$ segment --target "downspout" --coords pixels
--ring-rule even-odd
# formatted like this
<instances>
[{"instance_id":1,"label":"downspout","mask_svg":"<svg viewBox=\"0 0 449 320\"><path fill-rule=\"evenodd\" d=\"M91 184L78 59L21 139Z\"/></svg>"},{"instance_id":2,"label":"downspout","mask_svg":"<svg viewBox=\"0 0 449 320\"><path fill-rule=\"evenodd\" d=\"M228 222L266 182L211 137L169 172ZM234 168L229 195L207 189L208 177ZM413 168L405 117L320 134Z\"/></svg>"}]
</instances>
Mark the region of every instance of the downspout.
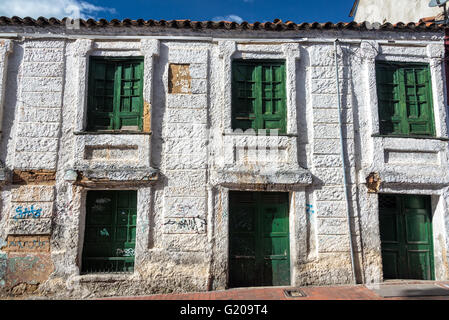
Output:
<instances>
[{"instance_id":1,"label":"downspout","mask_svg":"<svg viewBox=\"0 0 449 320\"><path fill-rule=\"evenodd\" d=\"M446 79L446 104L449 105L449 100L448 102L449 96L449 28L445 28L445 35L444 39L445 49L445 58L444 60L445 64L444 64Z\"/></svg>"},{"instance_id":2,"label":"downspout","mask_svg":"<svg viewBox=\"0 0 449 320\"><path fill-rule=\"evenodd\" d=\"M3 128L2 127L5 98L6 86L7 76L8 60L8 56L12 51L13 44L11 40L5 39L0 40L0 62L4 62L0 69L0 140L2 137L2 132Z\"/></svg>"},{"instance_id":3,"label":"downspout","mask_svg":"<svg viewBox=\"0 0 449 320\"><path fill-rule=\"evenodd\" d=\"M342 120L340 89L339 82L340 82L339 71L338 59L337 44L340 42L337 38L334 43L334 49L336 72L336 82L338 105L338 112L339 122L340 136L341 156L343 171L343 180L345 195L348 232L349 241L351 258L352 276L354 285L358 283L357 282L355 272L354 253L352 239L350 217L350 205L349 200L348 187L346 175L346 167L344 153L343 125Z\"/></svg>"},{"instance_id":4,"label":"downspout","mask_svg":"<svg viewBox=\"0 0 449 320\"><path fill-rule=\"evenodd\" d=\"M208 198L207 203L207 210L208 214L207 223L207 233L209 245L209 272L207 282L207 290L212 292L213 288L213 281L214 275L213 277L214 249L214 244L215 240L214 235L214 211L213 186L208 184L207 189Z\"/></svg>"}]
</instances>

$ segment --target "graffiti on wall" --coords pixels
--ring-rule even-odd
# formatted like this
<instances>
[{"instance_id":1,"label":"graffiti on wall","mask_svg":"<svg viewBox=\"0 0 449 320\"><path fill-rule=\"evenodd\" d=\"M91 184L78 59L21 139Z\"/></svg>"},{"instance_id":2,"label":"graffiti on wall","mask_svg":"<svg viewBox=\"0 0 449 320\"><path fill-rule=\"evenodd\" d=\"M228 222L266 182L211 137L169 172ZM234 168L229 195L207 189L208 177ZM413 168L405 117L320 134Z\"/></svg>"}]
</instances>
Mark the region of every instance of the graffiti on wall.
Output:
<instances>
[{"instance_id":1,"label":"graffiti on wall","mask_svg":"<svg viewBox=\"0 0 449 320\"><path fill-rule=\"evenodd\" d=\"M2 248L3 251L12 252L50 252L50 236L13 236L9 235L6 242L6 247Z\"/></svg>"},{"instance_id":2,"label":"graffiti on wall","mask_svg":"<svg viewBox=\"0 0 449 320\"><path fill-rule=\"evenodd\" d=\"M135 255L135 250L133 248L129 248L123 249L117 248L116 251L116 255L122 257L134 257Z\"/></svg>"},{"instance_id":3,"label":"graffiti on wall","mask_svg":"<svg viewBox=\"0 0 449 320\"><path fill-rule=\"evenodd\" d=\"M40 272L44 271L46 267L46 265L40 262L40 258L36 256L26 256L24 257L17 257L9 258L8 263L8 271L15 273L13 272L27 271L33 269L35 269Z\"/></svg>"},{"instance_id":4,"label":"graffiti on wall","mask_svg":"<svg viewBox=\"0 0 449 320\"><path fill-rule=\"evenodd\" d=\"M168 227L167 233L181 233L185 232L194 233L201 233L205 232L205 228L207 223L205 219L197 217L192 217L188 218L170 218L163 224Z\"/></svg>"},{"instance_id":5,"label":"graffiti on wall","mask_svg":"<svg viewBox=\"0 0 449 320\"><path fill-rule=\"evenodd\" d=\"M313 209L313 205L309 204L306 204L306 212L310 214L316 213L315 212Z\"/></svg>"},{"instance_id":6,"label":"graffiti on wall","mask_svg":"<svg viewBox=\"0 0 449 320\"><path fill-rule=\"evenodd\" d=\"M34 209L34 205L30 205L32 206L29 208L25 207L24 209L22 206L18 206L15 211L16 213L13 218L16 220L21 219L25 219L29 218L38 219L42 214L42 208L36 209Z\"/></svg>"}]
</instances>

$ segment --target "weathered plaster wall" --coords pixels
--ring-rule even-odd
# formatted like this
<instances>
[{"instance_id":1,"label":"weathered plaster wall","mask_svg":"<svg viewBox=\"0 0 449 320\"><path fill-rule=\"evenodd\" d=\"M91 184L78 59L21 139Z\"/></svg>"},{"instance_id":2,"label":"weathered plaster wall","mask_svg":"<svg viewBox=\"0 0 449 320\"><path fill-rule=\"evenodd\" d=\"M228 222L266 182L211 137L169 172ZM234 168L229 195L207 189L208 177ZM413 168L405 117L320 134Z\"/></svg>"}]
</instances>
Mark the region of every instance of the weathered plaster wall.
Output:
<instances>
[{"instance_id":1,"label":"weathered plaster wall","mask_svg":"<svg viewBox=\"0 0 449 320\"><path fill-rule=\"evenodd\" d=\"M426 0L360 0L354 19L357 22L363 22L365 21L383 23L387 22L394 23L401 22L405 23L412 22L417 22L421 19L427 17L432 17L443 13L443 9L438 7L429 7L430 1Z\"/></svg>"},{"instance_id":2,"label":"weathered plaster wall","mask_svg":"<svg viewBox=\"0 0 449 320\"><path fill-rule=\"evenodd\" d=\"M231 34L205 32L207 36L221 38L216 40L143 40L37 39L13 40L15 50L8 55L7 78L0 85L5 87L3 130L0 159L5 165L10 179L2 186L0 224L0 291L5 294L38 292L58 296L83 297L223 289L227 287L229 224L228 191L233 190L290 192L290 241L292 285L351 283L352 279L340 143L334 48L333 38L339 37L338 53L344 141L343 150L346 158L352 240L355 251L356 277L359 282L382 282L377 193L367 193L365 178L372 172L377 172L382 180L380 192L432 194L436 271L438 279L447 279L448 270L447 163L447 141L432 139L419 140L372 137L378 128L374 59L428 62L431 66L437 137L447 137L447 129L441 49L443 34L374 32L366 35L371 41L344 41L359 37L360 33L342 32L317 33L307 31L302 34L282 33L281 38L263 32ZM144 132L128 134L94 134L85 131L88 59L92 56L145 56L144 100L148 110ZM137 226L134 274L79 275L85 224L85 205L87 190L138 190ZM246 136L231 130L231 61L236 58L285 60L287 80L287 134L280 136ZM374 39L408 39L416 44L406 46L397 44L379 45ZM36 215L14 220L18 207L32 209ZM29 171L46 169L51 179L31 179ZM276 151L262 159L256 149L268 145ZM12 183L13 170L30 181ZM246 37L265 38L264 43L238 40ZM299 37L318 40L291 42ZM49 246L42 246L40 239L49 240ZM105 29L107 35L116 31Z\"/></svg>"}]
</instances>

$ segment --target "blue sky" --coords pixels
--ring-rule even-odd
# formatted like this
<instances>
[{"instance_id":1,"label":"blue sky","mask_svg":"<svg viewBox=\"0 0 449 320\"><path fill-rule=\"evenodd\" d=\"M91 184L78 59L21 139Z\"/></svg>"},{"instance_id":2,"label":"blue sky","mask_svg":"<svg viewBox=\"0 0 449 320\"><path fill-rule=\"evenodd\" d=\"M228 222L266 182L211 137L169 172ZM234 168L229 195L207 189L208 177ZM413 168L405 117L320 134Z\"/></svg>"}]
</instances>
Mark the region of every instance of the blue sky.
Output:
<instances>
[{"instance_id":1,"label":"blue sky","mask_svg":"<svg viewBox=\"0 0 449 320\"><path fill-rule=\"evenodd\" d=\"M139 18L161 20L181 19L200 20L230 20L239 22L243 21L256 22L272 21L277 18L284 21L291 20L295 22L345 22L352 21L349 15L354 0L254 0L107 0L0 0L0 15L11 16L15 15L23 17L28 16L36 18L40 16L61 18L65 16L72 16L78 12L82 18L94 18L119 19L128 18L135 19Z\"/></svg>"}]
</instances>

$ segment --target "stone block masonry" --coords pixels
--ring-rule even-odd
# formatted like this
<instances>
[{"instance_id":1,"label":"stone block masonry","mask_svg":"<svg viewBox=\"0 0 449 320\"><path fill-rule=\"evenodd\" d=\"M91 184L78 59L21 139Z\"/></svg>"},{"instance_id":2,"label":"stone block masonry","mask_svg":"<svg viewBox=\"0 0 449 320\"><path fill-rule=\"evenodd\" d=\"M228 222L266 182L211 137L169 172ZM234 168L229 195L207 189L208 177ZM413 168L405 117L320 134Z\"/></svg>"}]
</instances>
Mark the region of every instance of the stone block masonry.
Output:
<instances>
[{"instance_id":1,"label":"stone block masonry","mask_svg":"<svg viewBox=\"0 0 449 320\"><path fill-rule=\"evenodd\" d=\"M58 136L59 136L61 115L64 74L64 61L65 41L34 41L30 40L24 43L24 51L23 64L20 76L18 115L18 127L16 133L16 148L14 165L16 169L56 169Z\"/></svg>"},{"instance_id":2,"label":"stone block masonry","mask_svg":"<svg viewBox=\"0 0 449 320\"><path fill-rule=\"evenodd\" d=\"M168 55L168 71L167 98L166 105L168 114L163 129L163 137L165 144L163 148L164 168L165 174L168 179L168 184L164 191L164 241L168 250L181 251L203 251L205 245L207 228L206 211L207 192L205 187L207 182L205 171L207 162L208 152L207 143L208 139L205 121L207 117L207 89L209 56L207 48L197 49L170 47Z\"/></svg>"},{"instance_id":3,"label":"stone block masonry","mask_svg":"<svg viewBox=\"0 0 449 320\"><path fill-rule=\"evenodd\" d=\"M355 171L353 159L354 152L353 111L350 96L352 88L351 65L346 57L342 56L343 51L339 51L339 57L340 95L342 124L346 133L343 139L345 145L341 146L336 74L333 46L328 45L314 47L312 51L318 50L321 54L312 56L312 62L309 71L311 76L310 85L314 127L313 132L313 172L322 188L313 192L316 216L317 238L317 249L320 254L336 253L349 251L349 235L346 214L346 206L343 181L343 169L341 155L341 147L348 151L345 153L346 173L348 181L355 181L350 177ZM347 267L349 273L351 265L348 260ZM332 267L330 273L334 272Z\"/></svg>"}]
</instances>

